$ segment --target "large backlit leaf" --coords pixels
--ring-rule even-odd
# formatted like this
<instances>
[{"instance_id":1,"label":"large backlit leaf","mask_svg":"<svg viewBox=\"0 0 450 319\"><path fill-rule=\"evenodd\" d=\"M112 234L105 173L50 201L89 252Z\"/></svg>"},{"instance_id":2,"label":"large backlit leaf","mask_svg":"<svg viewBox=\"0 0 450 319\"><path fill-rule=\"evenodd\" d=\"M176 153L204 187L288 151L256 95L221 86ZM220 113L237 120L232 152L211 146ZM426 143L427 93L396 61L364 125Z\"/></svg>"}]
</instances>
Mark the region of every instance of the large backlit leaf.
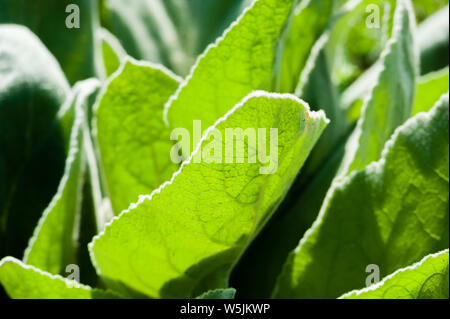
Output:
<instances>
[{"instance_id":1,"label":"large backlit leaf","mask_svg":"<svg viewBox=\"0 0 450 319\"><path fill-rule=\"evenodd\" d=\"M285 265L273 295L275 297L316 298L335 298L350 290L364 287L367 275L366 267L373 264L378 266L381 277L418 261L428 254L447 248L449 237L449 102L446 94L430 112L419 114L402 125L387 144L380 160L367 166L364 170L354 173L340 182L334 184L316 222L291 255Z\"/></svg>"},{"instance_id":2,"label":"large backlit leaf","mask_svg":"<svg viewBox=\"0 0 450 319\"><path fill-rule=\"evenodd\" d=\"M323 112L310 112L307 105L292 96L257 92L251 94L216 123L217 130L210 130L193 153L171 180L149 196L143 196L137 204L133 205L94 239L90 247L98 271L112 288L124 289L128 288L153 297L192 297L206 290L226 287L230 271L248 245L255 237L282 200L313 146L319 137L327 122ZM227 147L234 146L225 133L225 128L266 129L267 135L260 134L258 138L268 141L270 129L278 129L278 147L270 149L271 163L262 164L262 161L238 163L242 156L235 152L229 154ZM256 147L252 142L244 154L259 154L264 146ZM214 159L220 163L206 161L213 142L219 143L214 150ZM244 143L245 135L235 137L237 142ZM224 158L232 155L232 163L225 163ZM219 131L224 138L216 136ZM273 134L271 141L275 141Z\"/></svg>"}]
</instances>

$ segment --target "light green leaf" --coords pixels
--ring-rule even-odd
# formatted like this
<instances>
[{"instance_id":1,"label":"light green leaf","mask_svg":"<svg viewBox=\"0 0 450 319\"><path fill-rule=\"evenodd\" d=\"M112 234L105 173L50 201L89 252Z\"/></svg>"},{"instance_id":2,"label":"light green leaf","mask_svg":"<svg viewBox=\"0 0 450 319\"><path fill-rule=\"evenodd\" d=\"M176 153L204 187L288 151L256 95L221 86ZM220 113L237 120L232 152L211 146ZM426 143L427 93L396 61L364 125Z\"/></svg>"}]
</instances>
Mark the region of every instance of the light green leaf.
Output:
<instances>
[{"instance_id":1,"label":"light green leaf","mask_svg":"<svg viewBox=\"0 0 450 319\"><path fill-rule=\"evenodd\" d=\"M379 73L370 95L364 103L362 114L352 135L347 142L346 153L340 171L339 176L347 175L353 171L362 169L368 164L379 159L385 143L390 137L396 128L409 118L412 110L416 87L416 79L418 72L418 57L413 37L415 30L415 21L410 0L398 0L394 20L392 35L385 50L382 54Z\"/></svg>"},{"instance_id":2,"label":"light green leaf","mask_svg":"<svg viewBox=\"0 0 450 319\"><path fill-rule=\"evenodd\" d=\"M100 98L96 114L96 133L104 175L115 216L128 207L130 203L135 202L140 194L149 194L164 182L169 180L173 173L178 169L178 165L172 162L170 158L170 151L174 144L170 139L170 131L163 121L162 115L164 104L175 91L179 82L179 78L159 66L127 59L121 68L112 78Z\"/></svg>"},{"instance_id":3,"label":"light green leaf","mask_svg":"<svg viewBox=\"0 0 450 319\"><path fill-rule=\"evenodd\" d=\"M115 36L105 29L99 29L99 36L102 41L102 48L103 62L105 67L106 75L109 76L113 74L120 66L126 57L127 55L125 51L118 40Z\"/></svg>"},{"instance_id":4,"label":"light green leaf","mask_svg":"<svg viewBox=\"0 0 450 319\"><path fill-rule=\"evenodd\" d=\"M75 86L70 108L66 113L74 113L68 153L65 165L65 171L56 193L49 205L43 213L25 252L24 262L53 274L61 274L67 265L75 263L78 246L78 238L81 203L81 196L85 163L83 153L83 124L86 120L84 111L87 98L100 86L96 80L88 80L80 83Z\"/></svg>"},{"instance_id":5,"label":"light green leaf","mask_svg":"<svg viewBox=\"0 0 450 319\"><path fill-rule=\"evenodd\" d=\"M385 278L379 283L362 290L350 292L340 297L346 299L449 299L449 253L448 249L439 253L429 255L416 264L399 270Z\"/></svg>"},{"instance_id":6,"label":"light green leaf","mask_svg":"<svg viewBox=\"0 0 450 319\"><path fill-rule=\"evenodd\" d=\"M400 127L386 145L381 160L367 166L364 170L354 173L333 185L317 220L288 259L279 278L273 296L284 298L335 298L346 292L363 287L367 276L366 266L373 264L378 266L382 277L418 261L428 254L448 247L449 233L449 105L448 96L446 94L430 112L419 114Z\"/></svg>"},{"instance_id":7,"label":"light green leaf","mask_svg":"<svg viewBox=\"0 0 450 319\"><path fill-rule=\"evenodd\" d=\"M0 185L0 256L10 255L21 258L41 214L55 193L63 173L66 153L66 136L57 116L59 110L69 92L69 86L57 62L36 36L25 27L5 24L0 26ZM45 179L45 183L40 182Z\"/></svg>"},{"instance_id":8,"label":"light green leaf","mask_svg":"<svg viewBox=\"0 0 450 319\"><path fill-rule=\"evenodd\" d=\"M449 91L449 69L448 67L440 71L434 72L420 78L417 90L417 94L414 107L412 113L413 116L421 112L425 112L429 111L430 107L444 94Z\"/></svg>"},{"instance_id":9,"label":"light green leaf","mask_svg":"<svg viewBox=\"0 0 450 319\"><path fill-rule=\"evenodd\" d=\"M255 92L246 98L210 128L189 159L172 178L149 196L144 196L116 219L90 245L91 254L97 269L111 287L121 290L130 289L154 297L193 297L206 290L226 287L230 272L248 245L256 236L282 200L292 182L327 123L323 112L311 112L306 104L292 96ZM265 136L261 133L259 138L266 141L271 140L270 161L263 165L262 161L237 163L243 156L233 152L230 164L230 152L223 152L223 148L234 147L229 138L221 139L226 129L278 129L278 143L271 130ZM264 153L263 148L250 145L244 149L244 155ZM221 163L208 162L206 154L210 154L213 141L219 143L214 150L214 160ZM245 136L237 134L236 144L244 143ZM229 163L224 163L226 155Z\"/></svg>"},{"instance_id":10,"label":"light green leaf","mask_svg":"<svg viewBox=\"0 0 450 319\"><path fill-rule=\"evenodd\" d=\"M233 288L230 288L226 289L221 289L211 290L207 292L204 293L196 298L197 299L234 299L236 292L237 291Z\"/></svg>"},{"instance_id":11,"label":"light green leaf","mask_svg":"<svg viewBox=\"0 0 450 319\"><path fill-rule=\"evenodd\" d=\"M70 83L73 84L77 81L81 80L94 76L103 76L103 71L101 61L101 49L99 41L93 34L98 27L98 20L97 1L87 0L47 0L43 1L25 0L20 1L14 0L0 0L0 23L14 23L23 25L29 27L41 40L57 59ZM72 20L71 15L73 11L66 12L67 7L71 4L78 5L79 11L79 28L68 28L66 24L67 19Z\"/></svg>"},{"instance_id":12,"label":"light green leaf","mask_svg":"<svg viewBox=\"0 0 450 319\"><path fill-rule=\"evenodd\" d=\"M7 257L0 261L0 281L10 298L25 299L107 299L118 298L117 294L108 291L104 291L80 284L78 282L45 272L35 267L27 265L16 259L11 257Z\"/></svg>"},{"instance_id":13,"label":"light green leaf","mask_svg":"<svg viewBox=\"0 0 450 319\"><path fill-rule=\"evenodd\" d=\"M280 37L289 18L293 7L298 2L295 0L256 0L250 8L211 46L205 52L199 59L189 75L166 106L165 116L171 128L186 128L192 132L193 121L200 119L203 127L208 127L225 114L242 99L256 89L269 89L273 86L274 68L277 53L275 49L279 43ZM190 154L184 151L185 158ZM199 140L194 140L193 144L197 144Z\"/></svg>"},{"instance_id":14,"label":"light green leaf","mask_svg":"<svg viewBox=\"0 0 450 319\"><path fill-rule=\"evenodd\" d=\"M163 64L177 73L182 75L186 75L198 55L225 30L231 22L235 20L246 6L250 4L251 0L220 0L216 1L192 0L187 1L173 0L133 0L133 5L127 0L104 0L106 23L111 31L119 38L127 52L135 58Z\"/></svg>"}]
</instances>

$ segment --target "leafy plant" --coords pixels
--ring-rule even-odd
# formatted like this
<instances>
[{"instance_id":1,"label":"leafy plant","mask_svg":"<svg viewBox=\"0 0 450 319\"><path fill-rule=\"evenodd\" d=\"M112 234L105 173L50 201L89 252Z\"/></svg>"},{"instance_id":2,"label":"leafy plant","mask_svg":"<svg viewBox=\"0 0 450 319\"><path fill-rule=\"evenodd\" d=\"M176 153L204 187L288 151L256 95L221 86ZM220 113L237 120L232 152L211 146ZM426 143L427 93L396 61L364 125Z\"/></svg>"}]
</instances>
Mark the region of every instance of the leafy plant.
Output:
<instances>
[{"instance_id":1,"label":"leafy plant","mask_svg":"<svg viewBox=\"0 0 450 319\"><path fill-rule=\"evenodd\" d=\"M448 298L449 188L448 1L417 1L403 0L334 0L132 1L46 1L37 15L30 3L0 0L0 258L0 284L10 298L278 298ZM76 3L81 11L80 29L66 29L67 4ZM368 27L369 7L379 9L379 28ZM243 145L243 152L229 152L231 146ZM258 143L251 143L252 131L258 131ZM235 132L228 141L229 128ZM188 138L179 142L178 134Z\"/></svg>"}]
</instances>

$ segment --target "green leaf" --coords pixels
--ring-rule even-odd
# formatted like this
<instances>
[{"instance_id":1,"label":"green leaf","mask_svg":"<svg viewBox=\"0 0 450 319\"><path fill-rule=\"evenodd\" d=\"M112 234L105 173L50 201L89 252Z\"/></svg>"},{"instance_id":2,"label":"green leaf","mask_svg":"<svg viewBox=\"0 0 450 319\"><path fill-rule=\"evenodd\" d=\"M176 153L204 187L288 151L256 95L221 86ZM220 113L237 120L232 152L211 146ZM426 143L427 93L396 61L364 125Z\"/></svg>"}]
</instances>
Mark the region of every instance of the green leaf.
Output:
<instances>
[{"instance_id":1,"label":"green leaf","mask_svg":"<svg viewBox=\"0 0 450 319\"><path fill-rule=\"evenodd\" d=\"M380 160L367 166L364 170L353 173L339 182L333 184L317 220L288 259L279 278L273 296L284 298L335 298L351 290L363 287L368 275L365 271L367 265L374 264L378 266L382 277L419 260L428 254L448 247L449 233L448 211L449 203L449 102L446 94L430 112L419 114L400 127L387 144Z\"/></svg>"},{"instance_id":2,"label":"green leaf","mask_svg":"<svg viewBox=\"0 0 450 319\"><path fill-rule=\"evenodd\" d=\"M66 76L72 85L79 80L85 79L94 76L103 76L103 72L101 62L101 49L99 41L95 38L94 31L98 28L97 5L97 1L87 0L48 0L39 2L32 0L25 0L21 1L13 0L0 0L0 23L11 23L20 24L28 27L35 33L58 60ZM66 19L71 20L71 16L72 11L66 12L66 8L71 4L76 4L79 8L79 17L80 21L79 28L68 28L66 25Z\"/></svg>"},{"instance_id":3,"label":"green leaf","mask_svg":"<svg viewBox=\"0 0 450 319\"><path fill-rule=\"evenodd\" d=\"M421 74L426 74L443 68L449 64L449 8L447 5L446 7L432 15L419 26L417 34L417 39L421 53Z\"/></svg>"},{"instance_id":4,"label":"green leaf","mask_svg":"<svg viewBox=\"0 0 450 319\"><path fill-rule=\"evenodd\" d=\"M83 125L85 121L84 104L89 96L100 86L96 80L87 80L76 85L71 100L72 104L67 112L75 114L72 127L68 154L65 165L65 171L56 193L49 205L44 212L36 228L25 253L24 260L26 264L31 265L53 274L62 274L67 265L75 263L78 246L77 238L78 238L82 191L85 162L83 154Z\"/></svg>"},{"instance_id":5,"label":"green leaf","mask_svg":"<svg viewBox=\"0 0 450 319\"><path fill-rule=\"evenodd\" d=\"M306 104L292 96L255 92L238 104L224 117L216 122L215 129L211 127L189 159L172 178L149 196L144 196L116 219L89 246L98 271L110 286L123 291L128 288L153 297L191 297L207 290L226 287L230 271L248 245L255 237L282 200L302 165L327 123L323 112L311 112ZM270 150L271 162L263 165L262 161L238 163L242 156L234 153L230 164L230 153L218 152L225 147L234 147L227 137L224 141L216 135L226 136L225 128L258 129L278 129L278 149ZM244 154L258 154L265 150L250 145ZM205 154L211 154L211 143L218 143L214 149L214 162L210 162ZM238 145L244 142L245 134L235 136ZM266 142L270 134L274 143L273 132L266 134ZM228 163L224 163L226 155Z\"/></svg>"},{"instance_id":6,"label":"green leaf","mask_svg":"<svg viewBox=\"0 0 450 319\"><path fill-rule=\"evenodd\" d=\"M102 41L102 48L103 62L105 67L106 75L109 76L113 74L120 66L124 60L127 55L125 51L118 40L115 36L105 29L101 28L99 32L99 36Z\"/></svg>"},{"instance_id":7,"label":"green leaf","mask_svg":"<svg viewBox=\"0 0 450 319\"><path fill-rule=\"evenodd\" d=\"M413 116L421 112L425 112L429 111L430 107L444 94L449 91L449 69L448 67L440 71L431 73L419 79L419 81L416 98L412 114Z\"/></svg>"},{"instance_id":8,"label":"green leaf","mask_svg":"<svg viewBox=\"0 0 450 319\"><path fill-rule=\"evenodd\" d=\"M25 299L112 299L118 298L118 295L109 291L104 291L80 284L73 280L69 280L58 275L52 275L35 267L27 265L16 259L11 257L7 257L0 261L0 281L10 298Z\"/></svg>"},{"instance_id":9,"label":"green leaf","mask_svg":"<svg viewBox=\"0 0 450 319\"><path fill-rule=\"evenodd\" d=\"M168 71L156 65L134 61L128 59L108 84L101 97L96 112L96 133L104 175L115 215L128 208L129 204L136 201L141 194L149 194L164 182L169 180L173 173L178 169L178 165L172 162L170 158L170 151L174 144L170 139L170 131L163 121L162 115L164 104L175 91L180 79Z\"/></svg>"},{"instance_id":10,"label":"green leaf","mask_svg":"<svg viewBox=\"0 0 450 319\"><path fill-rule=\"evenodd\" d=\"M118 37L127 52L135 58L163 64L178 74L186 75L200 53L223 32L228 25L239 16L245 7L249 5L250 0L237 0L215 1L193 0L186 1L172 0L134 0L132 5L126 0L104 0L106 23L112 33Z\"/></svg>"},{"instance_id":11,"label":"green leaf","mask_svg":"<svg viewBox=\"0 0 450 319\"><path fill-rule=\"evenodd\" d=\"M427 256L419 262L411 266L399 270L385 278L379 283L362 290L350 292L340 297L346 299L449 299L449 251L447 250Z\"/></svg>"},{"instance_id":12,"label":"green leaf","mask_svg":"<svg viewBox=\"0 0 450 319\"><path fill-rule=\"evenodd\" d=\"M234 299L236 292L237 291L233 288L229 288L225 289L221 289L211 290L207 292L204 293L196 298L197 299Z\"/></svg>"},{"instance_id":13,"label":"green leaf","mask_svg":"<svg viewBox=\"0 0 450 319\"><path fill-rule=\"evenodd\" d=\"M378 78L374 85L370 95L364 104L361 117L358 122L356 128L347 142L346 152L339 175L347 175L353 171L362 169L368 164L379 159L385 143L390 137L396 128L409 118L412 110L416 87L416 79L418 72L418 57L413 37L415 30L415 21L410 0L398 0L396 8L392 36L381 58L379 69Z\"/></svg>"},{"instance_id":14,"label":"green leaf","mask_svg":"<svg viewBox=\"0 0 450 319\"><path fill-rule=\"evenodd\" d=\"M13 25L0 25L0 204L0 256L10 255L21 258L34 229L42 213L55 193L63 173L66 153L66 136L57 116L59 110L69 92L69 86L57 62L36 36L25 27Z\"/></svg>"},{"instance_id":15,"label":"green leaf","mask_svg":"<svg viewBox=\"0 0 450 319\"><path fill-rule=\"evenodd\" d=\"M277 54L275 48L279 43L280 37L290 16L295 0L256 0L253 4L224 34L215 44L209 47L199 59L189 75L166 106L165 116L171 128L185 128L191 131L194 120L202 119L202 126L207 127L213 125L216 120L221 117L248 94L257 89L270 89L273 84L274 68ZM189 155L184 149L185 158ZM199 140L194 140L193 144L197 144Z\"/></svg>"}]
</instances>

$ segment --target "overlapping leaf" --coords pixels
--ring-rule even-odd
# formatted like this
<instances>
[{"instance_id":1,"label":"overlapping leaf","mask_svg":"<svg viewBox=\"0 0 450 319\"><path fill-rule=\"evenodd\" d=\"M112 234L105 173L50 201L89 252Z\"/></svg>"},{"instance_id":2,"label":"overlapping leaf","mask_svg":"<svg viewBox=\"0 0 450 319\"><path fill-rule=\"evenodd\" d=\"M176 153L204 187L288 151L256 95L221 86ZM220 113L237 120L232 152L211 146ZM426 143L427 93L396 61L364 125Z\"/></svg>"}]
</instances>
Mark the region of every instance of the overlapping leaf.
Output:
<instances>
[{"instance_id":1,"label":"overlapping leaf","mask_svg":"<svg viewBox=\"0 0 450 319\"><path fill-rule=\"evenodd\" d=\"M278 95L261 92L252 94L215 124L216 130L209 131L190 158L169 181L149 196L141 198L138 204L132 206L95 238L90 248L98 270L111 287L125 291L133 290L154 297L191 297L209 289L226 287L229 273L250 241L254 238L283 198L294 178L326 124L325 114L310 112L305 104L291 96ZM223 160L230 155L221 150L231 142L217 136L217 131L224 137L226 128L258 129L278 128L278 147L270 150L271 162L263 164L261 159L252 164L250 160L239 164L242 155L233 152L232 162ZM263 146L250 146L245 151L246 155L261 151ZM215 143L213 162L205 161L205 154L211 154L211 143ZM236 135L236 142L244 143L245 135ZM270 170L275 174L261 174L261 170ZM265 141L272 133L259 136Z\"/></svg>"}]
</instances>

